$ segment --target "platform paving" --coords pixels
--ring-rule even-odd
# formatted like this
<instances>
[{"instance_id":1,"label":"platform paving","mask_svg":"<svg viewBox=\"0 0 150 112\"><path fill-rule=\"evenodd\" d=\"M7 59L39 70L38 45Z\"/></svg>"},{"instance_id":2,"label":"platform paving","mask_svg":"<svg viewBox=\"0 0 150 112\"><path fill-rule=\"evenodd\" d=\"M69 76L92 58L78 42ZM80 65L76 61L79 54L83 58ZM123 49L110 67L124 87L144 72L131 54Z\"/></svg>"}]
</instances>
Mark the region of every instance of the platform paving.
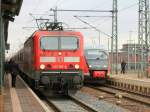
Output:
<instances>
[{"instance_id":1,"label":"platform paving","mask_svg":"<svg viewBox=\"0 0 150 112\"><path fill-rule=\"evenodd\" d=\"M12 104L10 90L10 86L9 88L10 84L9 86L9 80L8 75L5 75L5 79L3 80L5 80L4 87L4 93L3 94L4 100L3 104L4 112L12 112Z\"/></svg>"},{"instance_id":2,"label":"platform paving","mask_svg":"<svg viewBox=\"0 0 150 112\"><path fill-rule=\"evenodd\" d=\"M3 112L3 95L0 95L0 112Z\"/></svg>"},{"instance_id":3,"label":"platform paving","mask_svg":"<svg viewBox=\"0 0 150 112\"><path fill-rule=\"evenodd\" d=\"M144 82L149 83L150 83L150 78L144 77L145 76L142 77L137 74L139 73L127 73L123 74L119 73L121 74L115 74L110 76L110 78L118 79L122 79L129 80L127 79L131 80L136 81L143 83L141 82L146 83Z\"/></svg>"},{"instance_id":4,"label":"platform paving","mask_svg":"<svg viewBox=\"0 0 150 112\"><path fill-rule=\"evenodd\" d=\"M6 75L5 76L4 92L2 96L3 96L3 102L2 106L4 110L0 111L1 112L50 112L46 110L48 109L47 108L43 106L41 102L37 97L38 96L34 96L36 95L32 93L30 88L28 88L21 78L18 75L16 82L16 87L14 88L11 87L11 78L10 74Z\"/></svg>"}]
</instances>

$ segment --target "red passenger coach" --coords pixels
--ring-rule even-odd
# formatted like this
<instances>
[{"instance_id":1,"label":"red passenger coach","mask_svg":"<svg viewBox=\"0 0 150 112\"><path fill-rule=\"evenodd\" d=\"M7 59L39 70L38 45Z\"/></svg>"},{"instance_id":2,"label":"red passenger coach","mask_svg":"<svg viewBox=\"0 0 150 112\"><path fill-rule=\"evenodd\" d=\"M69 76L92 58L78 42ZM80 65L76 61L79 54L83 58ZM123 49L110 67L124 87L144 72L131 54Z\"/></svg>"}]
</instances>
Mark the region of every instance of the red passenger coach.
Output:
<instances>
[{"instance_id":1,"label":"red passenger coach","mask_svg":"<svg viewBox=\"0 0 150 112\"><path fill-rule=\"evenodd\" d=\"M18 62L21 69L24 73L23 77L26 77L29 83L37 89L44 88L50 89L58 91L71 90L76 90L82 87L83 83L83 74L84 66L83 43L83 37L80 32L68 31L43 31L37 30L24 44L24 48L15 56L14 57L17 62Z\"/></svg>"}]
</instances>

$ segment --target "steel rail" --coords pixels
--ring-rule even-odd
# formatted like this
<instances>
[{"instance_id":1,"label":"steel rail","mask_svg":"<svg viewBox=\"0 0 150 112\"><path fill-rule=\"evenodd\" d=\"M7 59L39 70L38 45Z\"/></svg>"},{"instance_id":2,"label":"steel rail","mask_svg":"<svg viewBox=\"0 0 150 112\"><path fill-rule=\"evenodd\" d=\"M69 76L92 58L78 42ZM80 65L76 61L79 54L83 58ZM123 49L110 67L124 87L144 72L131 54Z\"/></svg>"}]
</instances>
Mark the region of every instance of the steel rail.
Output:
<instances>
[{"instance_id":1,"label":"steel rail","mask_svg":"<svg viewBox=\"0 0 150 112\"><path fill-rule=\"evenodd\" d=\"M116 94L126 92L125 94L121 94L123 98L124 98L134 101L145 104L146 105L150 106L150 100L147 100L149 99L140 95L137 95L134 93L129 92L131 93L126 93L129 91L126 91L114 88L113 89L107 86L108 87L100 87L88 86L88 87L101 91L111 94L116 95ZM114 90L115 89L117 90Z\"/></svg>"},{"instance_id":2,"label":"steel rail","mask_svg":"<svg viewBox=\"0 0 150 112\"><path fill-rule=\"evenodd\" d=\"M51 108L56 112L62 112L55 104L50 101L51 100L46 99L46 101Z\"/></svg>"},{"instance_id":3,"label":"steel rail","mask_svg":"<svg viewBox=\"0 0 150 112\"><path fill-rule=\"evenodd\" d=\"M86 104L78 100L74 97L71 95L68 96L71 98L71 99L82 107L86 109L87 110L89 110L89 112L98 112L96 110L90 107Z\"/></svg>"},{"instance_id":4,"label":"steel rail","mask_svg":"<svg viewBox=\"0 0 150 112\"><path fill-rule=\"evenodd\" d=\"M70 102L69 104L68 103L66 107L62 107L67 109L66 110L68 112L67 110L69 106L70 107L74 106L72 104L77 104L76 105L74 108L78 109L77 106L81 107L79 108L82 109L81 112L84 110L86 110L83 112L87 112L85 111L90 112L99 112L97 111L83 103L74 98L70 95L68 96L67 97L67 102ZM59 99L58 99L56 100L58 103L58 104L54 103L56 102L52 100L54 99L48 99L50 98L46 99L46 101L51 108L56 112L66 112L62 109L61 105L60 104L59 106L59 102L58 100L60 100L60 102L61 104L65 103L65 99L66 100L65 98L63 103L63 100ZM71 103L72 101L72 103L71 105ZM73 109L72 111L74 111ZM70 104L70 106L69 105Z\"/></svg>"}]
</instances>

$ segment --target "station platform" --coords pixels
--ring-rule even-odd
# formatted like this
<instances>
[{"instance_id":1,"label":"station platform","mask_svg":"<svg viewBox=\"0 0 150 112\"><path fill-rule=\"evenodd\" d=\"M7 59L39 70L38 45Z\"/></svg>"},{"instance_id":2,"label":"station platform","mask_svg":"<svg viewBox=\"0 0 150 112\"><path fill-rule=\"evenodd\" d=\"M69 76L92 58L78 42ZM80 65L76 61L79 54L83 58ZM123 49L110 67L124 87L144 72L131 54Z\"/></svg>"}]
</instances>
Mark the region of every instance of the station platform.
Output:
<instances>
[{"instance_id":1,"label":"station platform","mask_svg":"<svg viewBox=\"0 0 150 112\"><path fill-rule=\"evenodd\" d=\"M0 112L49 112L48 108L44 105L44 104L35 94L26 84L19 76L17 76L16 85L16 87L14 88L11 87L11 78L10 74L6 74L4 80L5 80L4 89L2 94L0 98L1 98L0 101L0 106L1 104L0 110L1 108Z\"/></svg>"},{"instance_id":2,"label":"station platform","mask_svg":"<svg viewBox=\"0 0 150 112\"><path fill-rule=\"evenodd\" d=\"M126 73L124 74L118 74L114 75L116 74L110 76L109 83L111 86L116 87L122 89L128 90L133 92L138 93L143 95L150 96L150 78L142 77L141 76L139 77L138 73Z\"/></svg>"}]
</instances>

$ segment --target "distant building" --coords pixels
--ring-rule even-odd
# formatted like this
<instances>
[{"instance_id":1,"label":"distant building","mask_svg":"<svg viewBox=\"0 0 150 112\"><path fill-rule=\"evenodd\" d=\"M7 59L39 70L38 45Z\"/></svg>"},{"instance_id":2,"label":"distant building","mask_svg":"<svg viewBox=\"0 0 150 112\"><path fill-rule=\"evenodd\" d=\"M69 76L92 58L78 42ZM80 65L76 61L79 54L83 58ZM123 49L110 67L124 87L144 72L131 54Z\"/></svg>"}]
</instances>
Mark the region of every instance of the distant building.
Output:
<instances>
[{"instance_id":1,"label":"distant building","mask_svg":"<svg viewBox=\"0 0 150 112\"><path fill-rule=\"evenodd\" d=\"M130 43L132 44L123 44L122 49L121 48L118 52L118 65L120 65L123 60L127 63L127 69L130 70L136 70L140 68L140 59L141 61L140 56L140 49L141 45L139 44L134 44ZM116 61L116 53L113 53L114 59L113 57L113 62L115 65ZM110 59L110 63L112 62L111 55L111 51L109 54Z\"/></svg>"}]
</instances>

